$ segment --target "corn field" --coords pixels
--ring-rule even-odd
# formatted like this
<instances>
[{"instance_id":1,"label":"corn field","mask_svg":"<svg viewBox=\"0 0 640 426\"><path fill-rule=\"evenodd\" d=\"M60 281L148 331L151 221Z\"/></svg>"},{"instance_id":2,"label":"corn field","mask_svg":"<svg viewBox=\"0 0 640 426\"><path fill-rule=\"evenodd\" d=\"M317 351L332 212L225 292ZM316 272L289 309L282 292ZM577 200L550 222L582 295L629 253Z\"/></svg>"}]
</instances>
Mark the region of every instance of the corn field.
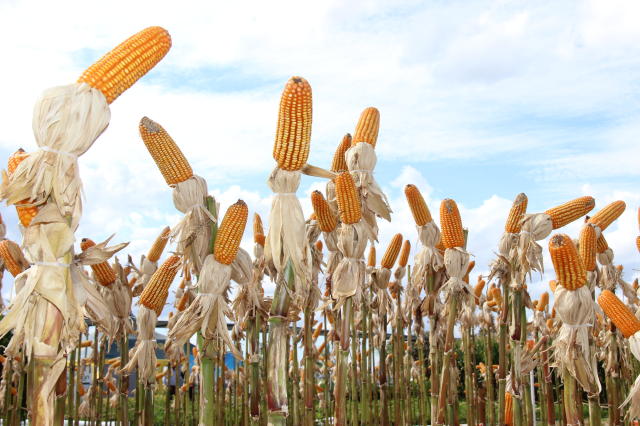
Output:
<instances>
[{"instance_id":1,"label":"corn field","mask_svg":"<svg viewBox=\"0 0 640 426\"><path fill-rule=\"evenodd\" d=\"M606 240L606 230L627 208L622 199L596 209L596 199L584 195L542 212L527 212L528 198L524 193L516 195L499 241L484 250L495 254L488 275L474 275L473 253L467 252L468 229L455 201L447 197L439 206L427 206L418 186L406 181L404 192L415 223L416 235L395 234L389 241L379 241L378 220L393 222L391 205L374 174L380 114L374 106L363 109L352 134L343 136L327 168L308 164L312 124L312 88L302 76L287 80L280 100L273 152L275 165L266 182L274 194L270 213L265 221L242 200L221 207L164 126L144 116L137 131L168 186L166 204L171 200L182 216L178 222L158 230L158 237L139 262L126 255L127 243L110 243L114 236L75 235L82 216L82 184L77 163L110 123L109 105L166 56L172 39L165 29L151 26L125 41L86 70L75 83L46 90L34 108L33 127L39 150L28 153L19 148L9 159L0 190L0 197L17 210L22 242L5 239L6 225L0 225L2 268L14 277L14 295L0 320L3 353L0 389L0 414L4 425L122 424L207 425L567 425L634 424L640 417L640 308L638 280L628 283ZM537 301L528 295L533 275L544 272L543 253L549 253L556 278ZM325 190L310 193L313 214L305 219L297 193L303 175L323 179ZM584 221L578 236L563 233L562 228L575 221ZM240 247L244 234L253 233L252 253ZM276 284L273 295L264 294L267 282ZM410 259L411 241L418 241L415 258ZM429 209L439 207L439 224Z\"/></svg>"}]
</instances>

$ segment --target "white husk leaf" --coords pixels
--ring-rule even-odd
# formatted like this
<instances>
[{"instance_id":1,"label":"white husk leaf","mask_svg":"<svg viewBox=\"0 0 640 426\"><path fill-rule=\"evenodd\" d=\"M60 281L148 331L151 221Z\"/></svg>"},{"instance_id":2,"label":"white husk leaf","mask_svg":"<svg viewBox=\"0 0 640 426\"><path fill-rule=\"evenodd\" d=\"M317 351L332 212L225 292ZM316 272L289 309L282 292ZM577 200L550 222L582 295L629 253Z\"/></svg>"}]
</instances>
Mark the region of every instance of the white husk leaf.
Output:
<instances>
[{"instance_id":1,"label":"white husk leaf","mask_svg":"<svg viewBox=\"0 0 640 426\"><path fill-rule=\"evenodd\" d=\"M234 318L227 302L227 294L230 282L231 272L231 266L219 263L210 253L205 259L197 285L199 289L199 293L189 307L185 309L173 328L169 333L167 344L182 346L196 331L200 330L204 339L209 341L219 336L236 357L240 358L241 354L232 342L228 332L226 318Z\"/></svg>"},{"instance_id":2,"label":"white husk leaf","mask_svg":"<svg viewBox=\"0 0 640 426\"><path fill-rule=\"evenodd\" d=\"M459 297L466 291L467 298L471 297L471 303L474 303L471 296L473 293L473 289L463 279L468 268L470 255L462 248L457 247L455 248L446 248L444 256L444 263L445 269L450 278L446 281L438 291L443 291L447 299L450 297Z\"/></svg>"},{"instance_id":3,"label":"white husk leaf","mask_svg":"<svg viewBox=\"0 0 640 426\"><path fill-rule=\"evenodd\" d=\"M130 355L130 359L126 366L123 367L122 371L129 373L137 368L139 376L145 385L151 385L155 383L155 372L157 359L155 352L156 347L155 334L154 336L157 317L156 312L141 304L138 313L138 335L136 343Z\"/></svg>"},{"instance_id":4,"label":"white husk leaf","mask_svg":"<svg viewBox=\"0 0 640 426\"><path fill-rule=\"evenodd\" d=\"M640 375L639 375L632 386L627 397L620 406L623 407L630 403L630 405L627 414L628 419L633 419L640 416ZM636 359L640 360L640 332L636 332L635 334L629 337L629 347L631 352L635 357Z\"/></svg>"},{"instance_id":5,"label":"white husk leaf","mask_svg":"<svg viewBox=\"0 0 640 426\"><path fill-rule=\"evenodd\" d=\"M342 258L333 274L332 297L336 299L353 296L359 287L363 286L366 270L364 259L364 253L367 245L371 238L365 223L362 220L354 224L348 224L342 223L338 231L338 249L342 254Z\"/></svg>"},{"instance_id":6,"label":"white husk leaf","mask_svg":"<svg viewBox=\"0 0 640 426\"><path fill-rule=\"evenodd\" d=\"M6 198L8 204L15 204L27 198L37 205L47 202L50 196L61 217L70 215L72 219L71 227L75 229L80 218L82 210L81 199L82 188L76 156L80 156L90 148L96 139L108 126L110 118L110 111L104 95L98 90L84 84L74 84L46 89L34 106L33 123L33 130L38 147L68 153L62 154L40 150L32 153L20 163L7 182L2 185L2 198Z\"/></svg>"},{"instance_id":7,"label":"white husk leaf","mask_svg":"<svg viewBox=\"0 0 640 426\"><path fill-rule=\"evenodd\" d=\"M310 282L312 274L311 255L305 231L305 220L300 203L295 194L299 186L300 180L300 171L286 171L276 167L271 173L267 182L274 194L269 220L269 228L264 249L265 260L268 265L272 265L278 276L283 277L288 261L292 262L295 275L295 282L296 304L302 304L306 288Z\"/></svg>"},{"instance_id":8,"label":"white husk leaf","mask_svg":"<svg viewBox=\"0 0 640 426\"><path fill-rule=\"evenodd\" d=\"M377 226L375 218L371 213L388 221L391 221L391 209L387 198L373 176L373 171L377 162L377 158L374 147L370 144L365 142L360 142L348 149L345 153L345 159L350 173L354 179L355 184L360 193L363 206L363 217L374 231L377 235Z\"/></svg>"},{"instance_id":9,"label":"white husk leaf","mask_svg":"<svg viewBox=\"0 0 640 426\"><path fill-rule=\"evenodd\" d=\"M177 242L176 252L182 254L185 264L189 265L195 273L199 273L202 263L208 252L212 223L216 223L217 219L207 210L206 199L208 192L206 180L194 174L191 178L177 184L173 191L174 207L185 215L171 231L171 242ZM216 213L219 208L216 204Z\"/></svg>"},{"instance_id":10,"label":"white husk leaf","mask_svg":"<svg viewBox=\"0 0 640 426\"><path fill-rule=\"evenodd\" d=\"M553 343L555 361L558 366L566 368L579 383L586 392L594 394L600 392L600 385L597 373L595 354L590 354L589 333L595 321L595 305L589 289L586 285L574 291L566 290L562 285L558 284L554 293L555 307L557 314L563 323Z\"/></svg>"}]
</instances>

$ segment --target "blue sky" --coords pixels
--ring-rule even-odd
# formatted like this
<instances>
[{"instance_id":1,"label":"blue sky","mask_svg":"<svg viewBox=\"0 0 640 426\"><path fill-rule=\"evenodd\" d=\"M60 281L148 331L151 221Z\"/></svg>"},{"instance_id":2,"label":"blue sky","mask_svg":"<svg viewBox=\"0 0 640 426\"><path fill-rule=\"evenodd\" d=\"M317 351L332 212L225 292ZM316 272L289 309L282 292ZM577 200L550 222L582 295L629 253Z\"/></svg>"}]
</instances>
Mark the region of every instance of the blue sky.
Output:
<instances>
[{"instance_id":1,"label":"blue sky","mask_svg":"<svg viewBox=\"0 0 640 426\"><path fill-rule=\"evenodd\" d=\"M176 223L179 217L171 202L171 195L137 134L137 122L145 114L167 128L224 208L240 197L266 218L271 194L264 181L274 164L271 155L280 91L290 75L302 75L311 83L314 95L314 120L310 163L326 167L343 133L352 132L361 110L374 105L381 111L377 177L389 195L395 212L392 223L381 227L382 246L395 231L417 240L401 190L406 183L415 183L423 190L434 213L445 196L461 203L463 220L470 228L470 251L476 255L478 273L485 272L496 246L511 201L519 191L527 193L531 213L582 195L594 195L598 209L617 198L627 201L627 212L607 233L617 261L625 265L627 280L638 274L640 256L633 245L638 231L636 213L640 200L638 159L640 155L639 135L640 5L633 1L534 2L500 1L420 1L230 2L208 1L177 4L171 1L102 3L79 1L4 1L0 3L0 38L7 66L0 68L0 157L5 158L18 147L35 150L30 125L32 105L43 88L72 82L96 59L133 33L149 25L162 25L173 35L173 49L156 69L113 103L111 126L80 161L87 195L85 213L77 236L101 239L116 231L118 240L131 241L130 252L140 255L164 225ZM309 192L324 185L320 180L305 178L299 192L305 211L310 213ZM0 211L9 224L11 237L17 239L15 212L4 207ZM565 230L576 237L578 224ZM545 288L535 285L534 295Z\"/></svg>"}]
</instances>

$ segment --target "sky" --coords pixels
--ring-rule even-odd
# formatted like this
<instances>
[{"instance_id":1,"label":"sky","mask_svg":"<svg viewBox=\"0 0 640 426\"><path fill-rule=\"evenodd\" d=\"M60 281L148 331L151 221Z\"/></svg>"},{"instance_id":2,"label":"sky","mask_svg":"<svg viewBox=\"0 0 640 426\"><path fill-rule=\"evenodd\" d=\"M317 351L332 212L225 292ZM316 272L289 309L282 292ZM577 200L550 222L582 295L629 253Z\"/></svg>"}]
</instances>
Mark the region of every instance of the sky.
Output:
<instances>
[{"instance_id":1,"label":"sky","mask_svg":"<svg viewBox=\"0 0 640 426\"><path fill-rule=\"evenodd\" d=\"M478 264L472 275L487 274L512 201L520 191L529 196L529 212L539 212L578 196L593 195L598 209L619 198L628 203L626 213L606 231L607 238L629 281L639 275L640 257L636 248L640 143L640 87L637 82L640 65L640 2L619 0L563 2L545 1L315 1L225 2L123 1L0 1L0 37L5 65L0 68L0 158L7 158L15 149L36 150L30 123L34 102L45 88L74 82L88 66L129 36L150 25L161 25L171 33L174 46L162 62L111 105L112 118L108 129L79 161L86 195L84 213L77 235L99 241L116 232L115 241L130 241L126 252L138 259L165 225L174 225L181 218L173 205L170 192L137 133L139 119L145 115L161 124L176 140L196 172L207 180L211 192L222 205L222 212L240 197L266 220L272 197L265 181L274 165L272 152L280 93L289 76L303 75L313 87L314 106L310 163L326 168L343 134L353 131L361 110L372 105L381 112L376 177L388 196L393 210L392 223L381 223L380 247L399 231L416 245L417 236L402 190L408 182L418 185L436 219L441 198L454 198L459 204L464 225L469 228L469 249ZM322 179L304 177L298 193L306 216L311 212L309 197L312 190L325 188ZM546 282L554 275L547 255L545 277L536 276L528 288L535 297L547 289ZM8 226L8 238L19 240L15 210L2 205L0 212ZM579 223L562 230L577 238ZM251 251L249 230L242 245ZM10 297L10 286L4 285L3 297Z\"/></svg>"}]
</instances>

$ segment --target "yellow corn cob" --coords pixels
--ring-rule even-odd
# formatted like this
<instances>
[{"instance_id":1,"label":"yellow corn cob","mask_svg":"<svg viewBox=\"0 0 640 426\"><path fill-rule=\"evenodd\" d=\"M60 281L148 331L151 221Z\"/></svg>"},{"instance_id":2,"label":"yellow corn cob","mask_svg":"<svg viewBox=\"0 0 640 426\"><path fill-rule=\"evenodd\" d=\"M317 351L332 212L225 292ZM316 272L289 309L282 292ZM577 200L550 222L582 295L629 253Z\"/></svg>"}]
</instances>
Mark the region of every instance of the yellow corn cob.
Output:
<instances>
[{"instance_id":1,"label":"yellow corn cob","mask_svg":"<svg viewBox=\"0 0 640 426\"><path fill-rule=\"evenodd\" d=\"M348 172L344 172L335 177L336 195L336 199L340 216L343 223L350 224L357 223L361 218L361 209L360 202L352 176Z\"/></svg>"},{"instance_id":2,"label":"yellow corn cob","mask_svg":"<svg viewBox=\"0 0 640 426\"><path fill-rule=\"evenodd\" d=\"M398 265L401 267L406 267L408 261L411 248L411 244L409 240L405 240L402 247L398 261Z\"/></svg>"},{"instance_id":3,"label":"yellow corn cob","mask_svg":"<svg viewBox=\"0 0 640 426\"><path fill-rule=\"evenodd\" d=\"M323 248L323 244L321 240L317 240L315 244L315 247L317 251L322 252Z\"/></svg>"},{"instance_id":4,"label":"yellow corn cob","mask_svg":"<svg viewBox=\"0 0 640 426\"><path fill-rule=\"evenodd\" d=\"M116 275L113 269L106 260L98 264L90 265L92 270L93 270L95 279L103 286L108 286L114 283L116 279ZM81 241L81 248L83 251L91 247L95 246L95 242L88 238L83 238Z\"/></svg>"},{"instance_id":5,"label":"yellow corn cob","mask_svg":"<svg viewBox=\"0 0 640 426\"><path fill-rule=\"evenodd\" d=\"M636 246L639 252L640 252L640 236L637 236L636 239Z\"/></svg>"},{"instance_id":6,"label":"yellow corn cob","mask_svg":"<svg viewBox=\"0 0 640 426\"><path fill-rule=\"evenodd\" d=\"M166 226L159 235L154 242L147 255L147 259L152 262L158 261L162 254L167 244L169 237L170 231L170 227Z\"/></svg>"},{"instance_id":7,"label":"yellow corn cob","mask_svg":"<svg viewBox=\"0 0 640 426\"><path fill-rule=\"evenodd\" d=\"M432 217L424 199L418 188L412 184L405 185L405 195L412 213L415 222L417 226L423 226L432 221Z\"/></svg>"},{"instance_id":8,"label":"yellow corn cob","mask_svg":"<svg viewBox=\"0 0 640 426\"><path fill-rule=\"evenodd\" d=\"M602 232L625 211L626 206L625 201L619 200L609 204L600 210L589 219L588 222L589 223L599 227Z\"/></svg>"},{"instance_id":9,"label":"yellow corn cob","mask_svg":"<svg viewBox=\"0 0 640 426\"><path fill-rule=\"evenodd\" d=\"M334 155L331 166L331 171L336 173L340 173L349 170L346 162L345 155L346 151L350 148L352 140L351 134L347 133L343 138L341 142L335 152Z\"/></svg>"},{"instance_id":10,"label":"yellow corn cob","mask_svg":"<svg viewBox=\"0 0 640 426\"><path fill-rule=\"evenodd\" d=\"M24 227L28 227L33 219L37 214L39 210L39 206L29 206L30 202L27 198L16 204L16 212L21 223ZM9 157L7 169L9 176L13 173L20 163L30 155L21 148Z\"/></svg>"},{"instance_id":11,"label":"yellow corn cob","mask_svg":"<svg viewBox=\"0 0 640 426\"><path fill-rule=\"evenodd\" d=\"M499 288L495 287L491 289L489 294L492 300L494 300L498 305L502 304L503 300L501 292Z\"/></svg>"},{"instance_id":12,"label":"yellow corn cob","mask_svg":"<svg viewBox=\"0 0 640 426\"><path fill-rule=\"evenodd\" d=\"M486 283L483 279L479 279L475 287L474 288L474 293L476 300L476 304L479 304L480 298L485 287Z\"/></svg>"},{"instance_id":13,"label":"yellow corn cob","mask_svg":"<svg viewBox=\"0 0 640 426\"><path fill-rule=\"evenodd\" d=\"M219 262L227 265L231 264L236 257L246 224L248 216L248 208L246 204L243 200L238 200L236 203L229 207L222 221L217 234L214 246L214 257Z\"/></svg>"},{"instance_id":14,"label":"yellow corn cob","mask_svg":"<svg viewBox=\"0 0 640 426\"><path fill-rule=\"evenodd\" d=\"M505 425L509 426L513 425L513 401L512 394L506 391L505 396L505 412L504 416L505 420Z\"/></svg>"},{"instance_id":15,"label":"yellow corn cob","mask_svg":"<svg viewBox=\"0 0 640 426\"><path fill-rule=\"evenodd\" d=\"M86 393L86 391L84 385L80 383L78 389L78 393L80 397L84 396Z\"/></svg>"},{"instance_id":16,"label":"yellow corn cob","mask_svg":"<svg viewBox=\"0 0 640 426\"><path fill-rule=\"evenodd\" d=\"M447 249L464 246L464 234L460 214L456 202L451 199L444 199L441 203L440 212L441 230L442 242Z\"/></svg>"},{"instance_id":17,"label":"yellow corn cob","mask_svg":"<svg viewBox=\"0 0 640 426\"><path fill-rule=\"evenodd\" d=\"M468 265L467 270L464 277L463 276L463 281L469 284L469 275L475 266L475 260L471 260Z\"/></svg>"},{"instance_id":18,"label":"yellow corn cob","mask_svg":"<svg viewBox=\"0 0 640 426\"><path fill-rule=\"evenodd\" d=\"M538 311L544 311L549 301L549 293L547 292L543 292L538 303L537 308Z\"/></svg>"},{"instance_id":19,"label":"yellow corn cob","mask_svg":"<svg viewBox=\"0 0 640 426\"><path fill-rule=\"evenodd\" d=\"M133 288L137 281L137 277L134 276L129 280L127 284L129 288Z\"/></svg>"},{"instance_id":20,"label":"yellow corn cob","mask_svg":"<svg viewBox=\"0 0 640 426\"><path fill-rule=\"evenodd\" d=\"M595 204L594 198L589 196L583 196L567 202L544 212L552 218L553 229L557 229L564 226L585 215L594 208Z\"/></svg>"},{"instance_id":21,"label":"yellow corn cob","mask_svg":"<svg viewBox=\"0 0 640 426\"><path fill-rule=\"evenodd\" d=\"M184 292L179 301L176 307L177 310L181 312L186 308L189 302L189 294L188 292Z\"/></svg>"},{"instance_id":22,"label":"yellow corn cob","mask_svg":"<svg viewBox=\"0 0 640 426\"><path fill-rule=\"evenodd\" d=\"M323 328L322 324L319 324L314 331L312 335L312 340L314 341L318 338L321 333Z\"/></svg>"},{"instance_id":23,"label":"yellow corn cob","mask_svg":"<svg viewBox=\"0 0 640 426\"><path fill-rule=\"evenodd\" d=\"M549 246L549 250L554 268L556 273L558 284L562 285L565 289L573 291L582 287L586 282L586 270L573 242L569 236L565 234L556 234L550 239Z\"/></svg>"},{"instance_id":24,"label":"yellow corn cob","mask_svg":"<svg viewBox=\"0 0 640 426\"><path fill-rule=\"evenodd\" d=\"M375 267L376 265L376 250L375 246L371 245L369 248L369 250L367 262L367 266L371 267Z\"/></svg>"},{"instance_id":25,"label":"yellow corn cob","mask_svg":"<svg viewBox=\"0 0 640 426\"><path fill-rule=\"evenodd\" d=\"M605 252L609 247L607 242L603 234L602 234L597 238L596 243L596 249L598 254Z\"/></svg>"},{"instance_id":26,"label":"yellow corn cob","mask_svg":"<svg viewBox=\"0 0 640 426\"><path fill-rule=\"evenodd\" d=\"M289 79L285 86L281 97L279 110L277 130L273 152L273 156L277 163L279 168L290 171L298 171L306 164L309 153L312 123L312 89L306 79L295 76Z\"/></svg>"},{"instance_id":27,"label":"yellow corn cob","mask_svg":"<svg viewBox=\"0 0 640 426\"><path fill-rule=\"evenodd\" d=\"M554 294L557 286L557 281L555 280L550 280L549 283L549 287Z\"/></svg>"},{"instance_id":28,"label":"yellow corn cob","mask_svg":"<svg viewBox=\"0 0 640 426\"><path fill-rule=\"evenodd\" d=\"M168 185L173 186L187 180L193 176L193 171L186 158L175 142L162 126L147 117L143 117L139 124L139 132L144 143Z\"/></svg>"},{"instance_id":29,"label":"yellow corn cob","mask_svg":"<svg viewBox=\"0 0 640 426\"><path fill-rule=\"evenodd\" d=\"M254 243L264 246L265 242L265 237L262 220L259 214L255 212L254 216L253 225Z\"/></svg>"},{"instance_id":30,"label":"yellow corn cob","mask_svg":"<svg viewBox=\"0 0 640 426\"><path fill-rule=\"evenodd\" d=\"M625 338L629 338L630 337L640 330L640 322L629 308L612 292L608 290L603 290L598 298L598 303L605 313L622 333Z\"/></svg>"},{"instance_id":31,"label":"yellow corn cob","mask_svg":"<svg viewBox=\"0 0 640 426\"><path fill-rule=\"evenodd\" d=\"M91 347L93 343L93 342L89 340L85 340L84 342L83 340L79 346L80 348L84 348Z\"/></svg>"},{"instance_id":32,"label":"yellow corn cob","mask_svg":"<svg viewBox=\"0 0 640 426\"><path fill-rule=\"evenodd\" d=\"M594 271L596 268L596 250L597 244L596 231L594 227L586 224L581 230L579 237L579 254L585 266L586 271Z\"/></svg>"},{"instance_id":33,"label":"yellow corn cob","mask_svg":"<svg viewBox=\"0 0 640 426\"><path fill-rule=\"evenodd\" d=\"M527 209L528 201L526 194L520 192L516 197L509 212L507 220L505 224L505 232L515 234L520 232L522 225L522 221Z\"/></svg>"},{"instance_id":34,"label":"yellow corn cob","mask_svg":"<svg viewBox=\"0 0 640 426\"><path fill-rule=\"evenodd\" d=\"M403 239L401 234L399 233L393 237L388 246L381 261L381 267L388 269L392 269L400 253L401 248Z\"/></svg>"},{"instance_id":35,"label":"yellow corn cob","mask_svg":"<svg viewBox=\"0 0 640 426\"><path fill-rule=\"evenodd\" d=\"M4 266L14 277L23 272L28 267L28 263L24 257L18 244L10 240L2 240L0 243L0 257L4 264Z\"/></svg>"},{"instance_id":36,"label":"yellow corn cob","mask_svg":"<svg viewBox=\"0 0 640 426\"><path fill-rule=\"evenodd\" d=\"M164 261L164 262L154 273L145 287L140 296L140 304L150 309L155 311L159 317L168 297L168 291L170 286L178 272L180 257L176 255L172 255Z\"/></svg>"},{"instance_id":37,"label":"yellow corn cob","mask_svg":"<svg viewBox=\"0 0 640 426\"><path fill-rule=\"evenodd\" d=\"M112 103L115 99L149 71L164 57L171 47L171 38L168 32L160 27L154 26L145 29L132 36L105 55L82 74L78 80L79 84L83 82L101 91L104 95L108 103Z\"/></svg>"},{"instance_id":38,"label":"yellow corn cob","mask_svg":"<svg viewBox=\"0 0 640 426\"><path fill-rule=\"evenodd\" d=\"M333 214L332 210L324 197L320 191L317 190L311 193L311 200L314 211L315 212L320 230L324 232L331 232L335 229L337 225L337 221Z\"/></svg>"},{"instance_id":39,"label":"yellow corn cob","mask_svg":"<svg viewBox=\"0 0 640 426\"><path fill-rule=\"evenodd\" d=\"M378 109L374 107L368 107L361 113L352 141L352 145L355 145L360 142L366 142L370 144L374 147L376 146L380 123L380 115Z\"/></svg>"}]
</instances>

